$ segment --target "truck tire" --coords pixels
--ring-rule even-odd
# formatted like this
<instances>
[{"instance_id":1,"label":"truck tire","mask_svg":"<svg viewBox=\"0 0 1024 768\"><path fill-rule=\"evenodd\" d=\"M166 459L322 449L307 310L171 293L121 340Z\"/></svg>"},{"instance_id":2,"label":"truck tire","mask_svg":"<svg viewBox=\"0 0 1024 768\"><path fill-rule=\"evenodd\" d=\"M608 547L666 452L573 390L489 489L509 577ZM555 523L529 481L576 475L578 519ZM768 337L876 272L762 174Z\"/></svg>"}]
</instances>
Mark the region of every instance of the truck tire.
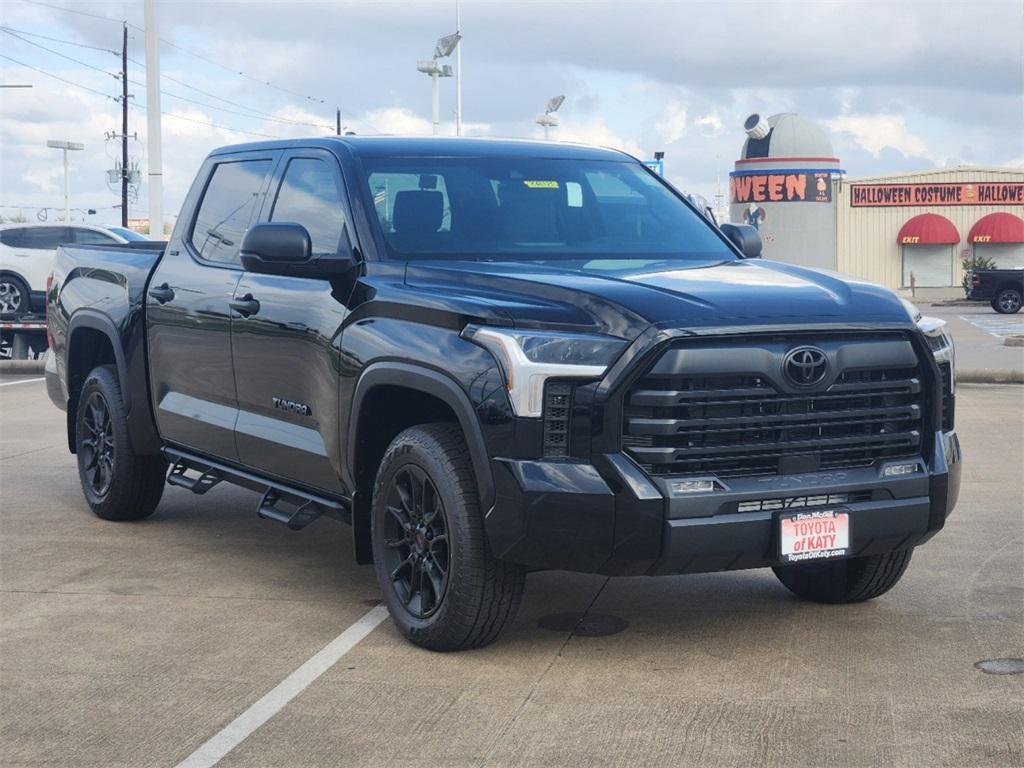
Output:
<instances>
[{"instance_id":1,"label":"truck tire","mask_svg":"<svg viewBox=\"0 0 1024 768\"><path fill-rule=\"evenodd\" d=\"M0 277L0 318L7 320L17 319L31 312L30 292L24 281L14 275L6 274Z\"/></svg>"},{"instance_id":2,"label":"truck tire","mask_svg":"<svg viewBox=\"0 0 1024 768\"><path fill-rule=\"evenodd\" d=\"M1012 288L1006 288L998 291L991 303L992 308L997 312L1001 314L1013 314L1019 311L1022 305L1022 295L1019 290Z\"/></svg>"},{"instance_id":3,"label":"truck tire","mask_svg":"<svg viewBox=\"0 0 1024 768\"><path fill-rule=\"evenodd\" d=\"M782 584L798 597L813 602L835 604L860 602L878 597L893 587L901 578L911 560L912 548L876 555L820 563L778 566L772 568Z\"/></svg>"},{"instance_id":4,"label":"truck tire","mask_svg":"<svg viewBox=\"0 0 1024 768\"><path fill-rule=\"evenodd\" d=\"M473 470L465 441L458 425L436 422L406 429L392 441L381 463L375 482L371 514L371 531L375 568L383 599L398 630L412 643L434 651L452 651L483 646L493 642L517 611L525 582L525 570L520 566L498 560L491 553L486 540Z\"/></svg>"},{"instance_id":5,"label":"truck tire","mask_svg":"<svg viewBox=\"0 0 1024 768\"><path fill-rule=\"evenodd\" d=\"M132 449L116 368L106 365L95 368L87 377L82 387L76 414L76 450L80 480L87 502L95 514L104 520L119 521L138 520L149 516L157 507L164 489L167 465L162 456L138 455Z\"/></svg>"}]
</instances>

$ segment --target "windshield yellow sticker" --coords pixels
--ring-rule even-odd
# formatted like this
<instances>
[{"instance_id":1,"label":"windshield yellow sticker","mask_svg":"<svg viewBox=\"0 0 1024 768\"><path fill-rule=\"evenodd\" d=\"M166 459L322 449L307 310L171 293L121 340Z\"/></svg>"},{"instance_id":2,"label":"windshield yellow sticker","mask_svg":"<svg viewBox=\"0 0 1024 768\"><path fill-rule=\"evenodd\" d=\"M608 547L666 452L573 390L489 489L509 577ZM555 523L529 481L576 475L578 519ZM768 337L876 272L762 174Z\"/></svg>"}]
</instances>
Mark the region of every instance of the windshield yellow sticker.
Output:
<instances>
[{"instance_id":1,"label":"windshield yellow sticker","mask_svg":"<svg viewBox=\"0 0 1024 768\"><path fill-rule=\"evenodd\" d=\"M523 180L523 184L529 188L538 189L557 189L559 186L559 182L552 180Z\"/></svg>"}]
</instances>

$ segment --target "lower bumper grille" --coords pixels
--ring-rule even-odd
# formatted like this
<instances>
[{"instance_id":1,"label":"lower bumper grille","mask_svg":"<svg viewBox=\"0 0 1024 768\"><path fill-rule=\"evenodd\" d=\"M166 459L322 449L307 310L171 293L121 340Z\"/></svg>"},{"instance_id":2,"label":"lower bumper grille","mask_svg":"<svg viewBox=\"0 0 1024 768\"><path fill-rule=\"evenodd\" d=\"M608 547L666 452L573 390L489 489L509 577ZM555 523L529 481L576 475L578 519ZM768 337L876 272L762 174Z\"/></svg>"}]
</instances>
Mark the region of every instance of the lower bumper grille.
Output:
<instances>
[{"instance_id":1,"label":"lower bumper grille","mask_svg":"<svg viewBox=\"0 0 1024 768\"><path fill-rule=\"evenodd\" d=\"M878 344L878 365L850 367L834 373L817 392L793 391L779 383L782 357L792 343L737 344L717 348L702 356L698 348L670 359L671 350L628 392L624 414L623 447L651 474L712 474L722 477L785 474L840 468L869 466L880 459L920 454L923 400L919 368L909 341L859 341L859 355L844 355L840 350L850 344L836 339L831 344L819 343L836 360L850 359L860 363L872 357L872 343ZM734 371L745 367L755 373L721 373L706 369L717 364Z\"/></svg>"},{"instance_id":2,"label":"lower bumper grille","mask_svg":"<svg viewBox=\"0 0 1024 768\"><path fill-rule=\"evenodd\" d=\"M737 512L752 512L782 510L821 507L854 503L872 500L872 491L858 491L849 493L800 496L781 498L754 500L737 503Z\"/></svg>"}]
</instances>

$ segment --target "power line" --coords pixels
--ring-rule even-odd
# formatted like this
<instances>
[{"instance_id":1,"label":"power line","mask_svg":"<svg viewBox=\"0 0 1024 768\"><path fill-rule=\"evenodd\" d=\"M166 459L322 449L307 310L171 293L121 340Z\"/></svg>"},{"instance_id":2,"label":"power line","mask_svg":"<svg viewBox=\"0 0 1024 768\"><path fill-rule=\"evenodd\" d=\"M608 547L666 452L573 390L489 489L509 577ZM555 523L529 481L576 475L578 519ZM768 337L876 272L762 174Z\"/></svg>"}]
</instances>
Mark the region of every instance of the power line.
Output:
<instances>
[{"instance_id":1,"label":"power line","mask_svg":"<svg viewBox=\"0 0 1024 768\"><path fill-rule=\"evenodd\" d=\"M67 55L27 39L5 27L0 27L0 31L12 36L28 44L90 69L110 76L120 80L120 75L108 71L102 68L76 58Z\"/></svg>"},{"instance_id":2,"label":"power line","mask_svg":"<svg viewBox=\"0 0 1024 768\"><path fill-rule=\"evenodd\" d=\"M196 101L193 102L204 106L249 117L260 118L281 123L327 129L331 127L327 125L281 118L274 115L225 98L213 93L204 90L166 74L161 73L162 78L193 91L244 110L250 114L246 114L235 112ZM161 90L162 94L188 101L191 100L178 95ZM129 57L130 62L145 70L145 64ZM136 82L136 86L145 84Z\"/></svg>"},{"instance_id":3,"label":"power line","mask_svg":"<svg viewBox=\"0 0 1024 768\"><path fill-rule=\"evenodd\" d=\"M0 29L18 34L41 39L53 42L109 53L116 56L121 55L116 51L110 49L53 37L4 26L3 25Z\"/></svg>"},{"instance_id":4,"label":"power line","mask_svg":"<svg viewBox=\"0 0 1024 768\"><path fill-rule=\"evenodd\" d=\"M271 121L284 124L308 126L317 128L330 129L330 126L318 124L301 122L278 118L268 115L256 115L229 109L198 100L172 93L161 89L160 93L166 96L207 108L251 119ZM131 79L127 82L145 88L145 83Z\"/></svg>"},{"instance_id":5,"label":"power line","mask_svg":"<svg viewBox=\"0 0 1024 768\"><path fill-rule=\"evenodd\" d=\"M41 74L69 85L115 101L120 101L120 98L102 92L98 90L67 79L4 54L0 52L0 57L20 66L25 67ZM163 116L178 120L189 122L223 130L264 138L284 138L279 136L255 132L213 123L168 112L160 112ZM147 107L143 104L128 103L130 107L143 110Z\"/></svg>"},{"instance_id":6,"label":"power line","mask_svg":"<svg viewBox=\"0 0 1024 768\"><path fill-rule=\"evenodd\" d=\"M304 125L320 128L329 129L329 126L281 119L270 115L258 116L227 109L162 90L162 94L211 109L217 110L251 119L264 119L282 123ZM24 42L85 67L108 75L120 80L121 75L113 73L76 58L67 55L22 37L8 28L0 27L0 31L4 32ZM135 80L128 80L133 84L145 88L145 83ZM266 134L252 133L258 136L266 136ZM178 117L171 113L170 117Z\"/></svg>"},{"instance_id":7,"label":"power line","mask_svg":"<svg viewBox=\"0 0 1024 768\"><path fill-rule=\"evenodd\" d=\"M166 117L198 124L223 130L255 136L263 138L278 139L284 138L280 136L254 132L232 127L213 123L172 113L162 111L160 114ZM146 110L146 104L129 103L130 107L142 110Z\"/></svg>"},{"instance_id":8,"label":"power line","mask_svg":"<svg viewBox=\"0 0 1024 768\"><path fill-rule=\"evenodd\" d=\"M250 81L308 101L325 104L328 100L318 96L313 96L255 77L239 70L235 70L214 59L183 47L165 38L159 38L160 42L182 52L206 62L225 71ZM238 103L187 84L163 74L164 78L190 89L224 102L231 104L249 112L255 113L255 117L278 123L308 126L314 128L321 128L330 130L331 126L325 124L311 123L275 117L250 108L244 104ZM120 25L125 24L133 29L144 33L146 29L130 22L120 22L116 19L76 9L50 3L40 2L40 0L24 0L28 3L55 10L59 10L100 19L104 22L109 22ZM87 63L50 49L29 40L22 38L25 42L76 62L85 67L116 77L113 73L106 72ZM82 47L93 47L97 50L102 50L117 55L117 51L95 46L87 46L67 40L61 40L31 33L25 33L30 35L55 42L67 43L71 45L82 45ZM381 130L367 120L358 120L358 122L379 133L384 133ZM191 100L175 94L160 90L173 98L180 98L187 101ZM133 59L129 59L138 66L144 69L144 65ZM15 31L10 28L0 28L11 34ZM220 109L208 104L202 104L211 109ZM252 135L262 136L267 134L253 133ZM194 104L202 102L193 100ZM225 113L229 110L220 110ZM64 81L74 85L70 81ZM232 128L226 130L237 130ZM248 131L239 131L245 133ZM168 113L160 113L166 115ZM241 117L249 117L244 115ZM43 74L50 75L44 72Z\"/></svg>"},{"instance_id":9,"label":"power line","mask_svg":"<svg viewBox=\"0 0 1024 768\"><path fill-rule=\"evenodd\" d=\"M168 96L204 106L208 109L252 119L260 119L290 125L300 125L330 130L331 126L319 123L309 123L297 120L289 120L253 110L241 105L243 109L252 114L248 114L231 110L226 110L220 106L184 96L161 89L160 92ZM8 27L0 27L0 32L4 32L18 40L74 62L78 65L115 78L120 79L120 75L94 66L90 63L24 38L21 34ZM169 80L185 87L190 88L206 95L231 103L217 95L194 87L174 78L164 75ZM132 58L127 59L144 70L146 66ZM58 43L64 43L70 41L47 37L46 40L51 40ZM128 80L134 85L145 87L145 83L134 80ZM84 46L98 50L109 50L104 48L97 48L93 46ZM107 51L113 54L117 51Z\"/></svg>"},{"instance_id":10,"label":"power line","mask_svg":"<svg viewBox=\"0 0 1024 768\"><path fill-rule=\"evenodd\" d=\"M93 88L85 86L49 72L11 57L6 54L0 53L0 57L13 63L27 68L49 77L67 84L109 99L117 100L118 98Z\"/></svg>"},{"instance_id":11,"label":"power line","mask_svg":"<svg viewBox=\"0 0 1024 768\"><path fill-rule=\"evenodd\" d=\"M89 17L114 23L119 25L123 23L122 21L99 15L67 7L55 5L37 0L23 0L30 4L75 14L82 16Z\"/></svg>"},{"instance_id":12,"label":"power line","mask_svg":"<svg viewBox=\"0 0 1024 768\"><path fill-rule=\"evenodd\" d=\"M161 37L160 42L189 55L251 81L280 91L299 98L323 104L327 103L327 99L302 93L253 76L243 71L235 69L203 55L194 52L171 41ZM129 22L129 25L137 30L144 32L144 28Z\"/></svg>"},{"instance_id":13,"label":"power line","mask_svg":"<svg viewBox=\"0 0 1024 768\"><path fill-rule=\"evenodd\" d=\"M182 52L239 76L260 84L283 92L299 98L323 104L327 103L326 99L301 93L250 75L242 71L236 70L215 60L194 52L162 37L158 39L163 43ZM145 33L144 27L130 22L125 22L63 6L56 5L38 0L25 0L25 2L39 6L98 19L119 24L126 23L134 29Z\"/></svg>"}]
</instances>

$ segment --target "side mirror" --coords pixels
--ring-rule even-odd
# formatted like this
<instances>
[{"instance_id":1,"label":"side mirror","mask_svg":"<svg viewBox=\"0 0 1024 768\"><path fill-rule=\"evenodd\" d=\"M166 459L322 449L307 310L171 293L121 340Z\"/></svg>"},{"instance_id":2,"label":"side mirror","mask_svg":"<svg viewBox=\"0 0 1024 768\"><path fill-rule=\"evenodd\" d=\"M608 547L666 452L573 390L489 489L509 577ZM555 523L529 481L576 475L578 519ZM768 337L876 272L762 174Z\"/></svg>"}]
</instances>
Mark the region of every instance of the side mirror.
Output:
<instances>
[{"instance_id":1,"label":"side mirror","mask_svg":"<svg viewBox=\"0 0 1024 768\"><path fill-rule=\"evenodd\" d=\"M763 247L759 232L755 227L745 224L738 224L724 223L719 227L729 240L740 251L744 258L761 258Z\"/></svg>"},{"instance_id":2,"label":"side mirror","mask_svg":"<svg viewBox=\"0 0 1024 768\"><path fill-rule=\"evenodd\" d=\"M259 223L251 227L244 236L240 252L240 260L244 270L255 273L327 279L347 271L356 263L346 232L343 236L344 243L340 251L341 255L313 256L311 238L306 228L300 224L288 222Z\"/></svg>"}]
</instances>

